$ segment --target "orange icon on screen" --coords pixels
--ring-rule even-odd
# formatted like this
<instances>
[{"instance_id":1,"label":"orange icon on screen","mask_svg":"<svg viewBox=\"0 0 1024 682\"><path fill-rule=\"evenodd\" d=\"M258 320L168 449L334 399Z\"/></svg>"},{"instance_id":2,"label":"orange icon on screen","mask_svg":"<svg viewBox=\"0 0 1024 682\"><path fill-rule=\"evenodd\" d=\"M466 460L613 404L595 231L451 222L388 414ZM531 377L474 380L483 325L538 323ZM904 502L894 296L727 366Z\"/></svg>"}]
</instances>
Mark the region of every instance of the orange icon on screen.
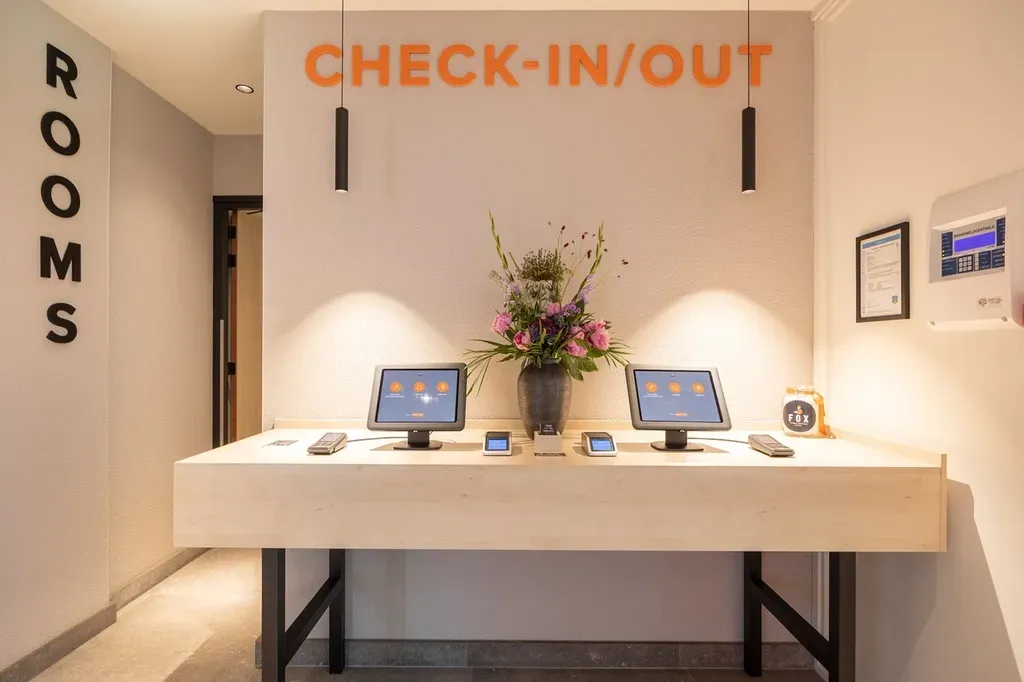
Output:
<instances>
[{"instance_id":1,"label":"orange icon on screen","mask_svg":"<svg viewBox=\"0 0 1024 682\"><path fill-rule=\"evenodd\" d=\"M669 391L673 393L677 394L681 392L681 387L679 383L673 382L669 384Z\"/></svg>"},{"instance_id":2,"label":"orange icon on screen","mask_svg":"<svg viewBox=\"0 0 1024 682\"><path fill-rule=\"evenodd\" d=\"M658 388L657 384L653 382L647 382L645 388L648 393L653 393L657 392Z\"/></svg>"},{"instance_id":3,"label":"orange icon on screen","mask_svg":"<svg viewBox=\"0 0 1024 682\"><path fill-rule=\"evenodd\" d=\"M424 417L424 413L420 412L413 412L410 417L417 418L422 418Z\"/></svg>"},{"instance_id":4,"label":"orange icon on screen","mask_svg":"<svg viewBox=\"0 0 1024 682\"><path fill-rule=\"evenodd\" d=\"M414 393L421 393L425 391L425 384L422 382L416 382L413 387Z\"/></svg>"},{"instance_id":5,"label":"orange icon on screen","mask_svg":"<svg viewBox=\"0 0 1024 682\"><path fill-rule=\"evenodd\" d=\"M449 389L449 384L444 381L439 381L436 387L438 393L447 393Z\"/></svg>"},{"instance_id":6,"label":"orange icon on screen","mask_svg":"<svg viewBox=\"0 0 1024 682\"><path fill-rule=\"evenodd\" d=\"M705 392L705 388L703 384L697 382L692 385L692 389L695 394L702 394Z\"/></svg>"},{"instance_id":7,"label":"orange icon on screen","mask_svg":"<svg viewBox=\"0 0 1024 682\"><path fill-rule=\"evenodd\" d=\"M391 393L400 393L403 388L402 384L396 381L391 383L390 388Z\"/></svg>"}]
</instances>

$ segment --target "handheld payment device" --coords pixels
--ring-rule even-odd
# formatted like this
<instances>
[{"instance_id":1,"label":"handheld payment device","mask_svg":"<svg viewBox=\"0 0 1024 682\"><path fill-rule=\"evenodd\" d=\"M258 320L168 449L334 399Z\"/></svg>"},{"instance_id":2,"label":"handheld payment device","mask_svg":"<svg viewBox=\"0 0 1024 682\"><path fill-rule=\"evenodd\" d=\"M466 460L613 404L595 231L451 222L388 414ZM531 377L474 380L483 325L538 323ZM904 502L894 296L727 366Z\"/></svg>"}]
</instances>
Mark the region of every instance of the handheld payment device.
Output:
<instances>
[{"instance_id":1,"label":"handheld payment device","mask_svg":"<svg viewBox=\"0 0 1024 682\"><path fill-rule=\"evenodd\" d=\"M748 438L749 445L755 450L772 457L788 457L794 455L794 450L767 434L751 434Z\"/></svg>"},{"instance_id":2,"label":"handheld payment device","mask_svg":"<svg viewBox=\"0 0 1024 682\"><path fill-rule=\"evenodd\" d=\"M320 439L307 448L308 454L325 455L329 455L344 447L347 441L347 434L343 432L327 432Z\"/></svg>"},{"instance_id":3,"label":"handheld payment device","mask_svg":"<svg viewBox=\"0 0 1024 682\"><path fill-rule=\"evenodd\" d=\"M510 456L512 453L511 438L511 433L507 431L487 431L484 437L482 451L485 456Z\"/></svg>"},{"instance_id":4,"label":"handheld payment device","mask_svg":"<svg viewBox=\"0 0 1024 682\"><path fill-rule=\"evenodd\" d=\"M617 456L617 448L613 437L609 434L605 432L583 432L581 436L582 445L585 453L589 456Z\"/></svg>"}]
</instances>

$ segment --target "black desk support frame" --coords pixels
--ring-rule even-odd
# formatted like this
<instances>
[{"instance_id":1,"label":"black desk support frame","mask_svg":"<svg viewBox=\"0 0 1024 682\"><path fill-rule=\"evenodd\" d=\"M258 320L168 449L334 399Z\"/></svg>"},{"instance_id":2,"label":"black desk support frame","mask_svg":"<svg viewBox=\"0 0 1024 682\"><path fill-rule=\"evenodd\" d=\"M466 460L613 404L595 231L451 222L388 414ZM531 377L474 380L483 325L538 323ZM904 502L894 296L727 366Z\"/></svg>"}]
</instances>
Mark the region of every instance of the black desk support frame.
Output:
<instances>
[{"instance_id":1,"label":"black desk support frame","mask_svg":"<svg viewBox=\"0 0 1024 682\"><path fill-rule=\"evenodd\" d=\"M286 626L285 599L285 549L262 549L262 682L285 682L286 667L324 613L328 611L329 649L329 673L338 675L345 670L345 593L345 549L329 549L329 577L295 619L291 626Z\"/></svg>"},{"instance_id":2,"label":"black desk support frame","mask_svg":"<svg viewBox=\"0 0 1024 682\"><path fill-rule=\"evenodd\" d=\"M856 554L852 552L832 552L828 554L829 578L828 602L829 608L829 635L827 639L820 633L762 579L762 552L745 552L743 577L744 613L744 670L750 677L762 676L762 606L768 610L809 652L829 673L829 682L855 682L856 588Z\"/></svg>"},{"instance_id":3,"label":"black desk support frame","mask_svg":"<svg viewBox=\"0 0 1024 682\"><path fill-rule=\"evenodd\" d=\"M744 671L753 678L762 676L762 607L767 608L828 672L830 682L855 682L856 574L856 554L852 552L829 553L829 639L824 637L775 591L762 580L762 552L744 552L743 576ZM285 682L285 668L324 613L328 611L329 633L329 672L339 674L345 670L345 549L329 549L329 577L290 626L286 626L285 601L285 549L262 549L262 682Z\"/></svg>"}]
</instances>

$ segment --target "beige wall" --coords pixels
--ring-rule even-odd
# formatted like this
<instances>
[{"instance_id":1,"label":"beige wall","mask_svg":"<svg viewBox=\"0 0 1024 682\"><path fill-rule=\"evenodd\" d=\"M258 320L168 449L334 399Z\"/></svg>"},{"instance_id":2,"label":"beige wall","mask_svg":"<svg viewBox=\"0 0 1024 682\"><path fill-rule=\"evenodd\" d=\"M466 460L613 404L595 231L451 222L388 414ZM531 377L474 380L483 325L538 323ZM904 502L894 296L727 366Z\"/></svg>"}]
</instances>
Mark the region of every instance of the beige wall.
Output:
<instances>
[{"instance_id":1,"label":"beige wall","mask_svg":"<svg viewBox=\"0 0 1024 682\"><path fill-rule=\"evenodd\" d=\"M172 463L211 447L212 229L213 136L127 73L115 67L113 77L110 222L110 412L109 441L110 587L112 592L177 554L172 544Z\"/></svg>"},{"instance_id":2,"label":"beige wall","mask_svg":"<svg viewBox=\"0 0 1024 682\"><path fill-rule=\"evenodd\" d=\"M229 195L262 195L263 152L262 135L216 135L214 139L213 168L213 194L218 196Z\"/></svg>"},{"instance_id":3,"label":"beige wall","mask_svg":"<svg viewBox=\"0 0 1024 682\"><path fill-rule=\"evenodd\" d=\"M710 46L712 74L719 45L744 42L746 23L741 13L402 12L353 14L346 28L348 41L392 46L392 86L348 88L344 99L351 112L350 194L333 193L333 124L339 89L315 87L303 74L302 59L311 46L340 39L336 13L271 13L265 16L264 417L364 417L375 362L454 360L473 338L485 336L501 297L486 275L496 265L487 222L488 208L496 215L506 245L517 253L554 242L550 221L579 235L606 221L611 260L630 260L596 294L591 309L610 319L641 361L719 365L734 420L777 419L785 385L811 379L812 291L812 31L807 13L757 14L754 38L775 44L754 99L759 115L760 190L753 197L740 195L740 112L746 102L744 62L735 56L733 78L720 89L696 85L689 56L694 42ZM353 637L730 640L740 639L740 559L733 554L564 554L359 552L352 558ZM518 59L547 55L547 44L607 42L616 60L630 39L641 49L665 41L686 53L684 78L672 88L654 88L642 80L636 62L621 88L546 86L545 72L520 73L520 86L404 87L397 85L398 44L421 41L426 35L434 47L465 42L479 50L475 66L480 70L484 43L519 43ZM627 417L622 371L607 368L575 387L572 417ZM491 372L484 392L468 401L471 417L516 415L514 368L503 365ZM792 554L769 559L769 576L800 608L810 608L810 559ZM302 594L320 586L325 558L317 553L292 553L292 616ZM769 638L785 637L773 624Z\"/></svg>"},{"instance_id":4,"label":"beige wall","mask_svg":"<svg viewBox=\"0 0 1024 682\"><path fill-rule=\"evenodd\" d=\"M0 445L0 671L62 632L101 611L108 603L107 540L107 370L108 366L107 277L111 60L108 49L36 0L3 0L0 4L0 356L0 413L5 427ZM70 241L82 245L81 281L40 277L40 236L52 237L62 252ZM78 153L65 157L49 149L40 134L40 118L51 109L67 114L82 136ZM58 218L47 211L40 198L40 184L52 173L69 178L81 196L81 210L71 218ZM79 69L74 98L46 83L47 42L69 54ZM47 322L47 308L58 301L72 304L79 336L69 344L47 341L48 332L66 333ZM59 188L52 193L58 206L68 207L68 191ZM57 142L67 144L68 133L59 123L52 128Z\"/></svg>"},{"instance_id":5,"label":"beige wall","mask_svg":"<svg viewBox=\"0 0 1024 682\"><path fill-rule=\"evenodd\" d=\"M823 80L819 84L820 220L816 237L822 246L815 270L828 276L817 310L822 332L818 377L835 425L949 454L949 552L941 556L885 555L862 557L859 566L858 678L878 682L955 682L965 679L1020 682L1024 668L1024 588L1019 575L1024 552L1024 465L1018 431L1024 397L1024 331L935 333L921 314L927 281L928 214L934 199L1024 166L1022 125L1024 54L1019 47L1024 5L1017 0L856 0L831 23L820 24L816 57ZM855 325L854 235L910 219L912 320Z\"/></svg>"}]
</instances>

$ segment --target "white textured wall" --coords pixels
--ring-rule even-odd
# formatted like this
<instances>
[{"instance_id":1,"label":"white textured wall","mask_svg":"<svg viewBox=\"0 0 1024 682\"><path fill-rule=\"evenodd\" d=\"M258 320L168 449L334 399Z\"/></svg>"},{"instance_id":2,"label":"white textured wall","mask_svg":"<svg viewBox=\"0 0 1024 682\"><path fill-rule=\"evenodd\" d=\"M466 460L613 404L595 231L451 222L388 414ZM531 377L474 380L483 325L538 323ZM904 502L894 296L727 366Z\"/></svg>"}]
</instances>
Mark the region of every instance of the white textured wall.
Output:
<instances>
[{"instance_id":1,"label":"white textured wall","mask_svg":"<svg viewBox=\"0 0 1024 682\"><path fill-rule=\"evenodd\" d=\"M217 196L230 195L262 195L263 159L263 150L262 135L216 135L214 139L213 182L213 194Z\"/></svg>"},{"instance_id":2,"label":"white textured wall","mask_svg":"<svg viewBox=\"0 0 1024 682\"><path fill-rule=\"evenodd\" d=\"M735 54L733 78L721 89L696 86L689 51L696 41L708 46L713 70L719 45L743 43L746 22L739 13L354 13L346 24L348 41L392 45L392 86L346 88L351 117L350 194L333 193L333 120L339 90L311 85L302 69L309 47L340 40L336 13L268 14L265 18L264 417L364 417L375 362L455 360L471 338L485 336L500 295L486 277L496 264L487 224L488 208L496 214L506 246L517 253L555 242L548 220L577 234L606 222L611 260L630 260L594 297L592 309L613 321L640 361L719 365L734 419L776 419L786 383L810 380L812 315L812 32L806 13L757 14L753 39L775 44L754 97L760 118L758 194L739 194L740 112L746 102L744 62ZM582 555L364 552L353 557L353 637L426 637L738 640L741 634L739 557L730 554ZM621 89L567 85L547 87L544 70L520 74L520 87L448 87L437 80L427 88L398 87L398 47L402 42L441 45L467 42L479 51L474 65L480 70L484 43L519 43L517 59L546 56L548 43L587 43L608 42L614 65L629 39L641 50L661 41L683 48L686 67L679 85L661 90L642 82L636 60ZM605 370L576 386L572 417L623 418L628 414L621 370ZM491 373L485 392L469 401L470 417L516 415L513 367ZM810 602L809 560L801 555L770 560L771 578L802 608ZM322 554L293 554L292 609L323 580Z\"/></svg>"},{"instance_id":3,"label":"white textured wall","mask_svg":"<svg viewBox=\"0 0 1024 682\"><path fill-rule=\"evenodd\" d=\"M928 211L936 198L1024 166L1022 126L1024 55L1019 48L1024 6L1019 0L856 0L832 23L821 26L816 55L824 81L819 88L822 220L817 228L822 247L816 269L827 274L827 290L817 304L827 337L819 378L834 425L949 454L949 551L942 555L870 555L859 560L858 678L875 682L956 682L966 679L1020 682L1024 668L1024 587L1019 576L1024 553L1024 464L1018 432L1024 395L1024 330L938 334L930 330L922 314L927 278ZM910 218L912 320L855 325L854 235ZM1019 225L1009 238L1024 238Z\"/></svg>"},{"instance_id":4,"label":"white textured wall","mask_svg":"<svg viewBox=\"0 0 1024 682\"><path fill-rule=\"evenodd\" d=\"M110 227L110 412L109 443L110 489L110 586L113 591L177 554L172 541L172 463L211 447L212 231L213 135L118 67L113 74Z\"/></svg>"},{"instance_id":5,"label":"white textured wall","mask_svg":"<svg viewBox=\"0 0 1024 682\"><path fill-rule=\"evenodd\" d=\"M111 61L109 50L36 0L3 0L0 4L0 318L0 410L5 428L0 446L0 670L108 605L107 539L107 275ZM40 278L40 236L51 236L62 251L70 240L82 244L82 281ZM40 183L50 174L64 175L74 183L82 197L80 213L64 220L49 213L40 200ZM49 149L40 134L40 117L52 109L68 115L81 133L81 150L73 156L61 156ZM73 57L79 70L74 99L46 84L46 47L49 42ZM76 306L77 339L68 345L48 342L47 308L58 301ZM59 206L67 206L67 191L58 188L53 194ZM57 141L67 143L67 134L59 123L53 127Z\"/></svg>"}]
</instances>

